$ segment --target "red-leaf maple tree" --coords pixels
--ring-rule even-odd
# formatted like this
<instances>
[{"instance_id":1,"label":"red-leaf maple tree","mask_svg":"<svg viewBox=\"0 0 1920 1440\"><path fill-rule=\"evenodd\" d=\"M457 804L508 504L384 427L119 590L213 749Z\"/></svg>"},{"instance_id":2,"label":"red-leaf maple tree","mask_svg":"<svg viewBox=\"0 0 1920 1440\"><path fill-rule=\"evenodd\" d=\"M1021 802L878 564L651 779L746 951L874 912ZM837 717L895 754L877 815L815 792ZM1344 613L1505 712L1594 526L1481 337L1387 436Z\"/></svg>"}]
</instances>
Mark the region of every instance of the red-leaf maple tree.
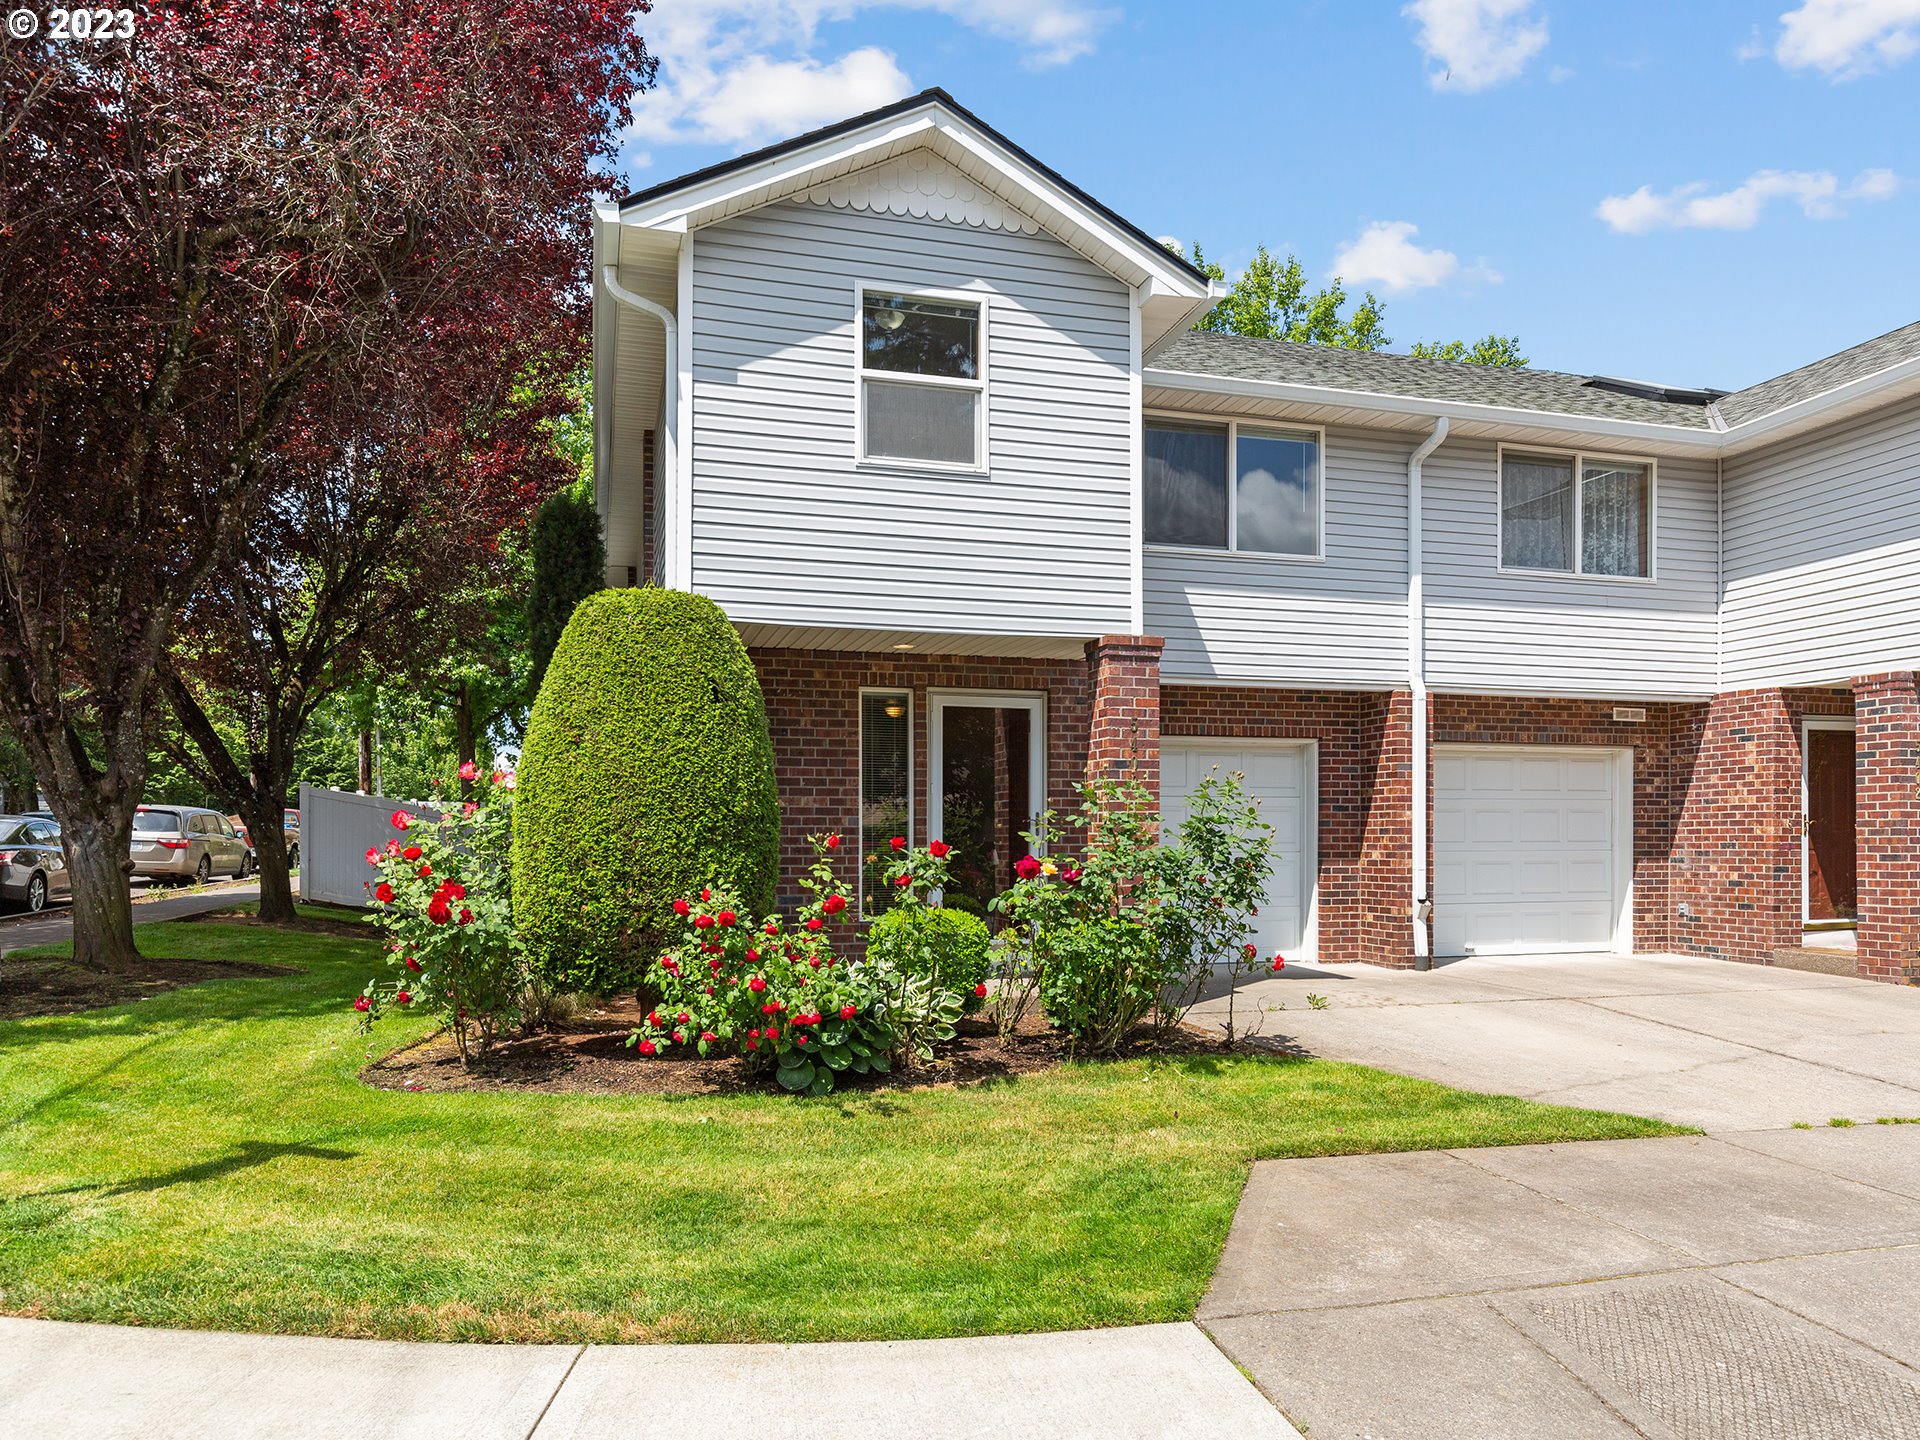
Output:
<instances>
[{"instance_id":1,"label":"red-leaf maple tree","mask_svg":"<svg viewBox=\"0 0 1920 1440\"><path fill-rule=\"evenodd\" d=\"M0 715L18 735L63 827L74 890L75 960L109 970L135 961L127 886L131 817L147 775L147 719L177 617L250 526L283 523L263 501L272 455L310 392L362 382L378 393L400 375L578 304L589 260L585 221L592 196L607 191L627 103L652 77L636 0L494 0L426 6L367 0L339 6L290 0L177 0L141 8L132 41L0 44Z\"/></svg>"}]
</instances>

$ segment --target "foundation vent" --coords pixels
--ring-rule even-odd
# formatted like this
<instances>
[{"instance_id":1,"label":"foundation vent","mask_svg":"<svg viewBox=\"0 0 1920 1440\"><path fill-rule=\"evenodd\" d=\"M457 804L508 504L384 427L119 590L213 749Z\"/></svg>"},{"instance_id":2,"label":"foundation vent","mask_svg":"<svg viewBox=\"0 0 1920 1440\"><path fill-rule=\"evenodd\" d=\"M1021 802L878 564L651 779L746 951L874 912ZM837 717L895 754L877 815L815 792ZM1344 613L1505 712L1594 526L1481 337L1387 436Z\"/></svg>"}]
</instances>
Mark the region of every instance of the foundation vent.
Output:
<instances>
[{"instance_id":1,"label":"foundation vent","mask_svg":"<svg viewBox=\"0 0 1920 1440\"><path fill-rule=\"evenodd\" d=\"M1612 713L1613 721L1627 723L1644 723L1647 717L1646 709L1642 707L1622 706L1614 706Z\"/></svg>"}]
</instances>

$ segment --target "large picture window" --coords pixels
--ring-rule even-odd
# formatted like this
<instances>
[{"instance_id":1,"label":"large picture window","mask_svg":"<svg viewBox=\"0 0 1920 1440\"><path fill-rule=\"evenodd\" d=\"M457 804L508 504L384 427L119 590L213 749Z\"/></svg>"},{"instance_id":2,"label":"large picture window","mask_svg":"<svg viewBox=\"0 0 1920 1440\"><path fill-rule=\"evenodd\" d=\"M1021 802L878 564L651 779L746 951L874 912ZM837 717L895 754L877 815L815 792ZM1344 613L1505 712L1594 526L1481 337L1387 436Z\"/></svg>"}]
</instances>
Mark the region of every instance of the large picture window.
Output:
<instances>
[{"instance_id":1,"label":"large picture window","mask_svg":"<svg viewBox=\"0 0 1920 1440\"><path fill-rule=\"evenodd\" d=\"M1149 417L1143 431L1143 495L1146 541L1151 544L1205 548L1299 558L1317 558L1321 552L1321 436L1316 432L1237 423L1215 424Z\"/></svg>"},{"instance_id":2,"label":"large picture window","mask_svg":"<svg viewBox=\"0 0 1920 1440\"><path fill-rule=\"evenodd\" d=\"M1624 461L1583 455L1502 451L1500 465L1500 563L1502 568L1610 578L1650 578L1653 540L1653 467L1650 462Z\"/></svg>"},{"instance_id":3,"label":"large picture window","mask_svg":"<svg viewBox=\"0 0 1920 1440\"><path fill-rule=\"evenodd\" d=\"M983 312L979 303L870 291L862 292L860 323L862 454L866 459L969 468L984 467L985 389L981 359Z\"/></svg>"},{"instance_id":4,"label":"large picture window","mask_svg":"<svg viewBox=\"0 0 1920 1440\"><path fill-rule=\"evenodd\" d=\"M908 691L861 692L859 830L862 918L874 918L890 906L892 898L883 873L893 858L889 842L896 835L912 840L911 786L912 782L911 695Z\"/></svg>"}]
</instances>

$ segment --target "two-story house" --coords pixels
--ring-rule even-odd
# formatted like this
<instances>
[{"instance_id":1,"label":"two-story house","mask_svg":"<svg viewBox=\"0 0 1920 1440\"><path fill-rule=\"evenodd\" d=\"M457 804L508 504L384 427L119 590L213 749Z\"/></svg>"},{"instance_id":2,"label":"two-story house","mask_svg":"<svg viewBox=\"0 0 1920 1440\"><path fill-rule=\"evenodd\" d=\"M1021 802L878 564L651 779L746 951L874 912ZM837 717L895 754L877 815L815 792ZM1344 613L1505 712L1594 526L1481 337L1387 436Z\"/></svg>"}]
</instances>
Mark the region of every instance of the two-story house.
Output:
<instances>
[{"instance_id":1,"label":"two-story house","mask_svg":"<svg viewBox=\"0 0 1920 1440\"><path fill-rule=\"evenodd\" d=\"M1004 886L1034 812L1069 805L1087 774L1127 772L1158 788L1170 819L1214 766L1242 771L1278 836L1260 943L1296 956L1402 964L1467 953L1678 951L1754 961L1811 941L1853 946L1860 974L1904 979L1920 954L1920 590L1920 324L1733 394L1194 333L1212 298L1206 277L936 90L880 110L635 194L600 211L594 237L595 470L612 583L688 587L722 604L755 658L773 723L790 879L806 864L805 834L843 829L869 853L895 834L948 839L963 862L950 899L977 900Z\"/></svg>"}]
</instances>

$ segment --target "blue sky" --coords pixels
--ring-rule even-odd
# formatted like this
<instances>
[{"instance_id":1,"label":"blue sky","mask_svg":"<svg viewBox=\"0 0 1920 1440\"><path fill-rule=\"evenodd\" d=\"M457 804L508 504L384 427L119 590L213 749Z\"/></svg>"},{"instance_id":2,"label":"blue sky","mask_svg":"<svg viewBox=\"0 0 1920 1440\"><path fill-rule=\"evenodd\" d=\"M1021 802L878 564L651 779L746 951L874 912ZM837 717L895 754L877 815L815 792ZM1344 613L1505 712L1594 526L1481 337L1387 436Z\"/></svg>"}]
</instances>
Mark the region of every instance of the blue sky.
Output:
<instances>
[{"instance_id":1,"label":"blue sky","mask_svg":"<svg viewBox=\"0 0 1920 1440\"><path fill-rule=\"evenodd\" d=\"M660 86L635 106L629 178L647 184L935 84L1150 233L1196 240L1233 271L1261 244L1296 252L1317 280L1338 272L1382 295L1394 344L1511 332L1538 366L1736 389L1920 318L1920 0L1665 0L1418 0L1406 5L1349 0L1115 6L1092 0L659 0L644 29L662 61Z\"/></svg>"}]
</instances>

